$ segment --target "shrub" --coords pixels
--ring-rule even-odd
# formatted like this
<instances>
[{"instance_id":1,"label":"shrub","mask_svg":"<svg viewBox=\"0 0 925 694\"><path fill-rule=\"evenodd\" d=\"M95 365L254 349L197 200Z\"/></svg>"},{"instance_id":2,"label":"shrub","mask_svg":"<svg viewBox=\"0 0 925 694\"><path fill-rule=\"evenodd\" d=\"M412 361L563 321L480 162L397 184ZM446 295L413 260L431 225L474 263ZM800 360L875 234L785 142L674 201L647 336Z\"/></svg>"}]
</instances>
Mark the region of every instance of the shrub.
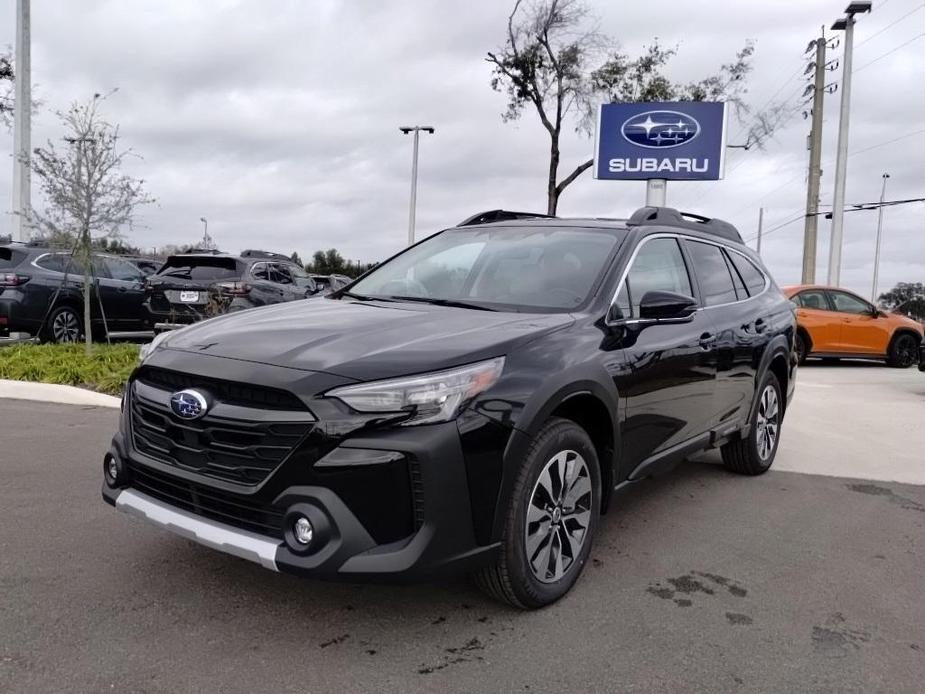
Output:
<instances>
[{"instance_id":1,"label":"shrub","mask_svg":"<svg viewBox=\"0 0 925 694\"><path fill-rule=\"evenodd\" d=\"M138 345L121 343L110 345L94 345L90 354L86 354L84 345L26 344L0 347L0 379L32 381L77 386L100 392L118 396L138 360Z\"/></svg>"}]
</instances>

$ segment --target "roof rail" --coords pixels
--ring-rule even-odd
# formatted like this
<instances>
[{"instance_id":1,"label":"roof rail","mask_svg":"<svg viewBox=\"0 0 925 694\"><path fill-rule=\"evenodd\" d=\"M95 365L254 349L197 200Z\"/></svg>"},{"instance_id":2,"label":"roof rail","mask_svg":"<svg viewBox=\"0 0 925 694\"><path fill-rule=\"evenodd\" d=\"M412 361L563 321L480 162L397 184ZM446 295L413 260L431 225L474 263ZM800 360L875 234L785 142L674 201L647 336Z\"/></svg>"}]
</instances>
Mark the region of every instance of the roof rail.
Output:
<instances>
[{"instance_id":1,"label":"roof rail","mask_svg":"<svg viewBox=\"0 0 925 694\"><path fill-rule=\"evenodd\" d=\"M223 252L217 249L192 248L181 252L176 255L189 255L193 254L202 255L217 255L224 254Z\"/></svg>"},{"instance_id":2,"label":"roof rail","mask_svg":"<svg viewBox=\"0 0 925 694\"><path fill-rule=\"evenodd\" d=\"M278 253L254 249L248 249L241 252L241 257L252 258L260 258L282 260L289 261L290 257Z\"/></svg>"},{"instance_id":3,"label":"roof rail","mask_svg":"<svg viewBox=\"0 0 925 694\"><path fill-rule=\"evenodd\" d=\"M636 210L627 221L627 226L637 226L660 225L680 228L708 233L739 243L744 243L739 231L731 224L719 219L706 217L691 213L681 212L673 208L663 207L643 207Z\"/></svg>"},{"instance_id":4,"label":"roof rail","mask_svg":"<svg viewBox=\"0 0 925 694\"><path fill-rule=\"evenodd\" d=\"M504 221L535 218L555 218L555 216L546 214L526 212L519 212L500 209L496 209L478 213L460 222L457 227L469 226Z\"/></svg>"}]
</instances>

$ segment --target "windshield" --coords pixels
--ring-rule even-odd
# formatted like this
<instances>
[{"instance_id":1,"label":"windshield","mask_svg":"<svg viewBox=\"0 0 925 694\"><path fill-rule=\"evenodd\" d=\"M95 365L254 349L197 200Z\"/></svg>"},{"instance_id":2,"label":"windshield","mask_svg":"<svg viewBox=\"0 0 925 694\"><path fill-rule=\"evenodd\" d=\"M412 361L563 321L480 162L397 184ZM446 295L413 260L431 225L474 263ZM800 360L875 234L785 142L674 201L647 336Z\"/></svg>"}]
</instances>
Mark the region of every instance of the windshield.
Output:
<instances>
[{"instance_id":1,"label":"windshield","mask_svg":"<svg viewBox=\"0 0 925 694\"><path fill-rule=\"evenodd\" d=\"M583 305L622 237L622 230L557 227L484 227L455 229L437 235L373 270L369 275L349 288L350 295L468 304L516 310L569 311Z\"/></svg>"}]
</instances>

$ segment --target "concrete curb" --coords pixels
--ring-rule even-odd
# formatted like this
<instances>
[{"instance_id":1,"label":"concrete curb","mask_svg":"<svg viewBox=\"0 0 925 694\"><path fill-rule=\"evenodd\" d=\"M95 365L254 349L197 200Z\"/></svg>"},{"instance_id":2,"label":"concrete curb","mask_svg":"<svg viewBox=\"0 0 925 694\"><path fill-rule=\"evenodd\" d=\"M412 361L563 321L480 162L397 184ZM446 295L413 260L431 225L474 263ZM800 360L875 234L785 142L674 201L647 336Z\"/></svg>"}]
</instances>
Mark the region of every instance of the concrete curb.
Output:
<instances>
[{"instance_id":1,"label":"concrete curb","mask_svg":"<svg viewBox=\"0 0 925 694\"><path fill-rule=\"evenodd\" d=\"M16 399L89 406L112 407L116 408L120 407L120 398L115 397L71 386L55 384L8 380L0 379L0 400Z\"/></svg>"}]
</instances>

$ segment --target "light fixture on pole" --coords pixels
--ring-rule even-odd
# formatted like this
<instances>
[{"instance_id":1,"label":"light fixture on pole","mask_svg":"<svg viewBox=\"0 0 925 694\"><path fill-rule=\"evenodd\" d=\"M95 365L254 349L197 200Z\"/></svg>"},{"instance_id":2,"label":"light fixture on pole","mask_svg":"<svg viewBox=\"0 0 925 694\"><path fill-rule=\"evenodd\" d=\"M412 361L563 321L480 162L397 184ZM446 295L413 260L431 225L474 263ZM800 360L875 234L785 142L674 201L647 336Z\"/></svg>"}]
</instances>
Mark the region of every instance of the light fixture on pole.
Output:
<instances>
[{"instance_id":1,"label":"light fixture on pole","mask_svg":"<svg viewBox=\"0 0 925 694\"><path fill-rule=\"evenodd\" d=\"M416 197L419 141L419 135L422 130L431 134L435 134L435 128L431 126L404 126L399 129L404 134L413 133L413 149L411 190L409 216L408 245L414 245L416 211Z\"/></svg>"},{"instance_id":2,"label":"light fixture on pole","mask_svg":"<svg viewBox=\"0 0 925 694\"><path fill-rule=\"evenodd\" d=\"M882 174L882 189L880 199L880 204L878 210L878 217L875 250L872 286L871 302L876 305L877 300L879 268L881 245L882 227L887 181L890 177L889 173Z\"/></svg>"},{"instance_id":3,"label":"light fixture on pole","mask_svg":"<svg viewBox=\"0 0 925 694\"><path fill-rule=\"evenodd\" d=\"M853 50L853 34L856 14L870 12L872 5L871 1L850 2L846 10L846 16L836 21L831 28L836 31L845 31L842 70L841 97L834 192L832 227L829 254L828 284L837 287L840 283L841 254L843 238L843 225L849 125L851 81Z\"/></svg>"},{"instance_id":4,"label":"light fixture on pole","mask_svg":"<svg viewBox=\"0 0 925 694\"><path fill-rule=\"evenodd\" d=\"M204 217L200 217L200 221L204 224L204 229L203 240L202 244L204 249L209 249L211 245L211 240L208 234L208 220Z\"/></svg>"}]
</instances>

